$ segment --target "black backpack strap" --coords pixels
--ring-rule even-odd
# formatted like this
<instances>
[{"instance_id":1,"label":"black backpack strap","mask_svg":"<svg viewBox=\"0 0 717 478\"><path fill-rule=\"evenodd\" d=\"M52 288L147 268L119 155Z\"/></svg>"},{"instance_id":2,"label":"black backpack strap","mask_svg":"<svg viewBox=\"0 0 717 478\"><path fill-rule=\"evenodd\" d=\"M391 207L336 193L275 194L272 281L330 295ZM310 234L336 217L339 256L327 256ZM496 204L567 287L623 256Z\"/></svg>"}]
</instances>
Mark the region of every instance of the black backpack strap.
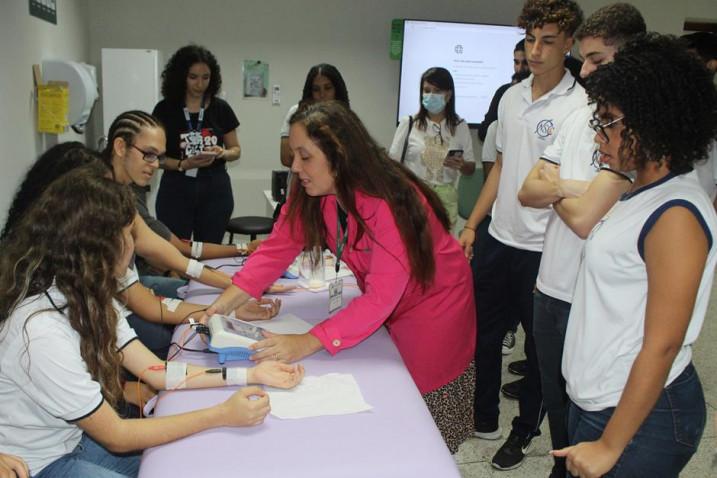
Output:
<instances>
[{"instance_id":1,"label":"black backpack strap","mask_svg":"<svg viewBox=\"0 0 717 478\"><path fill-rule=\"evenodd\" d=\"M409 115L409 123L408 130L406 134L403 146L403 149L400 162L402 164L404 163L406 154L409 137L413 126L413 117Z\"/></svg>"}]
</instances>

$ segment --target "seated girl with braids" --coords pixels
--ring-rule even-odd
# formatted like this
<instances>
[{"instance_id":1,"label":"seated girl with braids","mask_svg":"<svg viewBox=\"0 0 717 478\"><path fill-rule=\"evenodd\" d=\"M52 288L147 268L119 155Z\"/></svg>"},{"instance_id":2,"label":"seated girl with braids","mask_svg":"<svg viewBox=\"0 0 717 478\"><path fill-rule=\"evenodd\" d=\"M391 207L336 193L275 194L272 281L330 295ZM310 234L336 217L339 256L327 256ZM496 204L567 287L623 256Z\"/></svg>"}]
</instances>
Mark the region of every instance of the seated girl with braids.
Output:
<instances>
[{"instance_id":1,"label":"seated girl with braids","mask_svg":"<svg viewBox=\"0 0 717 478\"><path fill-rule=\"evenodd\" d=\"M183 301L168 299L154 295L152 291L142 285L132 274L132 269L128 268L129 273L124 275L119 287L123 300L127 307L123 309L123 314L136 333L141 342L160 358L166 359L175 325L186 321L191 317L198 318L206 306ZM67 142L54 146L44 153L29 169L15 196L7 215L7 220L0 238L5 243L12 240L14 229L31 206L53 181L71 171L84 165L94 165L98 175L111 176L111 170L99 159L98 155L77 142ZM235 316L243 320L257 320L270 319L278 313L281 304L279 300L259 299L234 310ZM130 381L125 383L125 398L128 402L136 405L140 403L136 382ZM155 392L144 385L139 389L144 397L151 397Z\"/></svg>"},{"instance_id":2,"label":"seated girl with braids","mask_svg":"<svg viewBox=\"0 0 717 478\"><path fill-rule=\"evenodd\" d=\"M199 388L259 384L290 388L301 382L304 368L270 361L248 369L232 368L209 369L177 362L163 362L141 343L118 310L118 278L125 273L133 254L136 215L131 190L105 177L95 165L70 171L52 183L23 216L3 243L0 263L0 379L0 449L25 461L34 477L68 476L81 477L137 476L140 459L136 451L166 443L209 428L225 426L252 426L261 424L269 410L269 398L260 387L244 387L218 405L178 415L140 420L120 418L112 407L121 399L120 371L123 367L157 389Z\"/></svg>"}]
</instances>

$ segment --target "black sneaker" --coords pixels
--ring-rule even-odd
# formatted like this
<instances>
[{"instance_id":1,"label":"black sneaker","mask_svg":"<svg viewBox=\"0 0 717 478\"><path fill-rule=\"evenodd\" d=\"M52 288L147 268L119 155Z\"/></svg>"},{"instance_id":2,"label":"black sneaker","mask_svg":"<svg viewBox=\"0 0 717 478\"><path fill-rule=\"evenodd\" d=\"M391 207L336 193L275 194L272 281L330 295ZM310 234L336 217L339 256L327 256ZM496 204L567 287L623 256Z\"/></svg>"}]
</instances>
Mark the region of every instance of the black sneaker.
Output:
<instances>
[{"instance_id":1,"label":"black sneaker","mask_svg":"<svg viewBox=\"0 0 717 478\"><path fill-rule=\"evenodd\" d=\"M521 434L515 431L511 431L511 433L506 441L496 453L491 461L491 465L495 468L501 470L511 470L517 468L523 463L526 454L530 448L533 435L529 433L527 434Z\"/></svg>"},{"instance_id":2,"label":"black sneaker","mask_svg":"<svg viewBox=\"0 0 717 478\"><path fill-rule=\"evenodd\" d=\"M502 355L510 355L514 350L516 341L515 334L511 329L505 335L502 344Z\"/></svg>"},{"instance_id":3,"label":"black sneaker","mask_svg":"<svg viewBox=\"0 0 717 478\"><path fill-rule=\"evenodd\" d=\"M506 398L517 400L520 398L520 394L521 388L525 378L518 379L520 380L512 382L506 384L501 387L501 391Z\"/></svg>"},{"instance_id":4,"label":"black sneaker","mask_svg":"<svg viewBox=\"0 0 717 478\"><path fill-rule=\"evenodd\" d=\"M515 375L521 376L525 376L527 372L527 360L523 359L509 363L508 368L509 372Z\"/></svg>"},{"instance_id":5,"label":"black sneaker","mask_svg":"<svg viewBox=\"0 0 717 478\"><path fill-rule=\"evenodd\" d=\"M478 438L490 440L499 440L502 436L502 431L499 425L486 422L479 421L475 428L474 436Z\"/></svg>"}]
</instances>

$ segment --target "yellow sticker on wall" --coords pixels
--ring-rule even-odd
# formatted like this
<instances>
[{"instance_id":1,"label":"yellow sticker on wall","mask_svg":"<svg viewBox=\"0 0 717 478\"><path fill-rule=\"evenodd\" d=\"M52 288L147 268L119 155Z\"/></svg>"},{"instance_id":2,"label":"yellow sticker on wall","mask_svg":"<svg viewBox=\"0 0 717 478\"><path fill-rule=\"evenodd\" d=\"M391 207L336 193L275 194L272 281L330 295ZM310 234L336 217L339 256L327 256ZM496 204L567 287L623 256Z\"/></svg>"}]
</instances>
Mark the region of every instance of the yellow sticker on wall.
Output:
<instances>
[{"instance_id":1,"label":"yellow sticker on wall","mask_svg":"<svg viewBox=\"0 0 717 478\"><path fill-rule=\"evenodd\" d=\"M68 120L69 106L69 90L67 85L49 84L45 85L41 85L37 87L38 97L38 132L45 133L59 134L63 133L69 124Z\"/></svg>"}]
</instances>

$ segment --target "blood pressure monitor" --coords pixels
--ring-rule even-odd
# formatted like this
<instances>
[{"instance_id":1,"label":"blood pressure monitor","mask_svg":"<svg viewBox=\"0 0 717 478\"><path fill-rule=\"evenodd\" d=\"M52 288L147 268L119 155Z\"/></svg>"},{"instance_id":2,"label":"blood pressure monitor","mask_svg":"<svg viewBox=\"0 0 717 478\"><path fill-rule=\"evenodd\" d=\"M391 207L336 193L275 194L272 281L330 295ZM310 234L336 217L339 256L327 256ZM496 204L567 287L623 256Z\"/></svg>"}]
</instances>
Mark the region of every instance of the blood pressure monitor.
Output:
<instances>
[{"instance_id":1,"label":"blood pressure monitor","mask_svg":"<svg viewBox=\"0 0 717 478\"><path fill-rule=\"evenodd\" d=\"M256 352L249 349L250 345L264 339L263 329L247 322L221 315L216 314L211 316L207 324L210 332L210 336L209 349L218 354L218 361L222 364L229 360L247 360Z\"/></svg>"}]
</instances>

